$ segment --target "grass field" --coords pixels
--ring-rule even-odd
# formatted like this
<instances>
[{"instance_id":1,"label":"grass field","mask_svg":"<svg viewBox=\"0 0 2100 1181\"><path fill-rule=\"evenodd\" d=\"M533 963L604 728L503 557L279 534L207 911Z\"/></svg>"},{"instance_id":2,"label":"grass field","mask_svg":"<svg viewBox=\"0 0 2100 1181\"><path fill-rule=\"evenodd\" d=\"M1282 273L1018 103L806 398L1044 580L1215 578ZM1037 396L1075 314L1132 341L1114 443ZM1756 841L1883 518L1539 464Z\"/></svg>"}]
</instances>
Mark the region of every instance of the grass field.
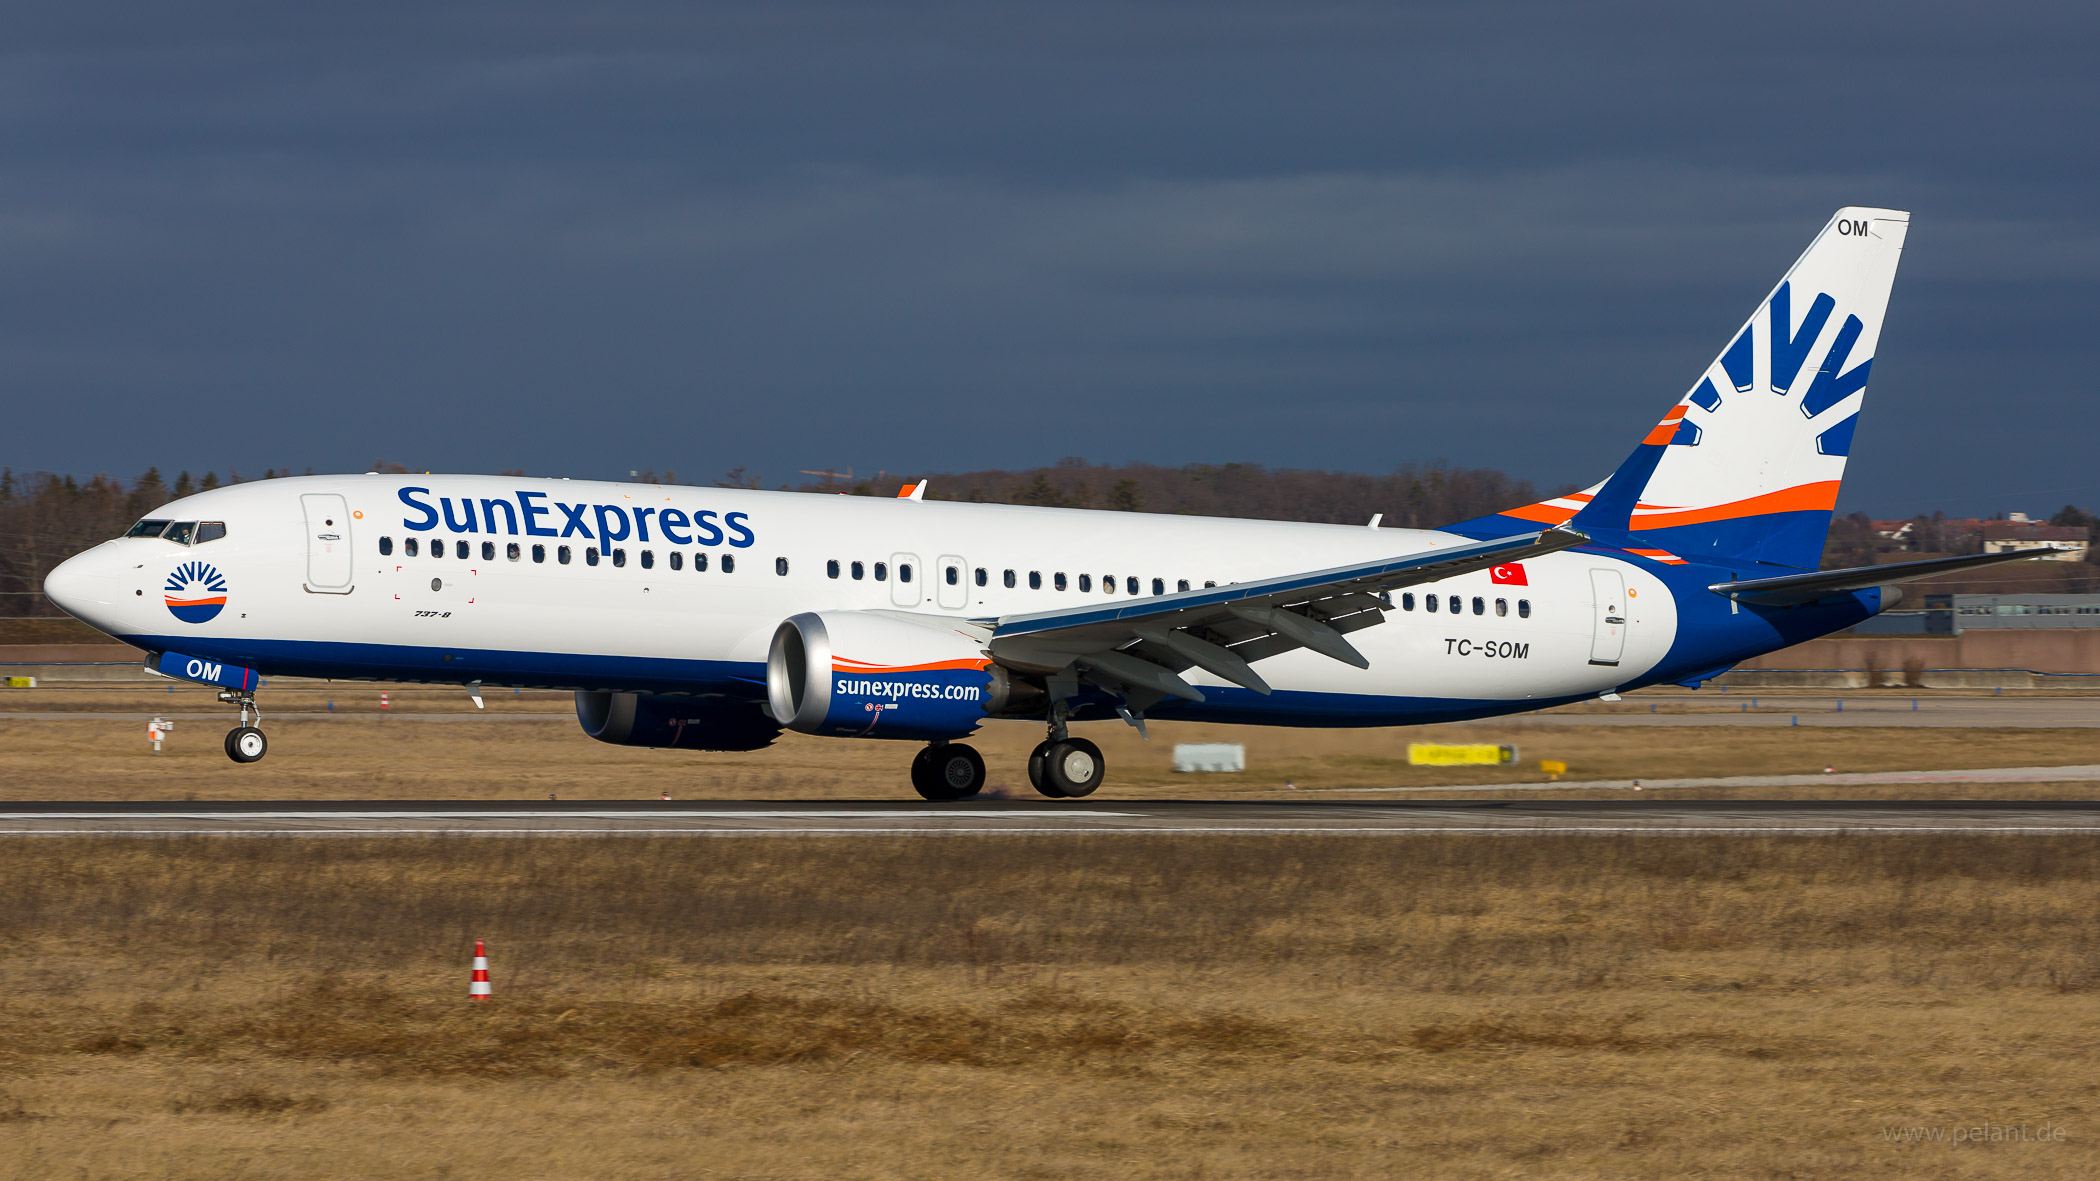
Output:
<instances>
[{"instance_id":1,"label":"grass field","mask_svg":"<svg viewBox=\"0 0 2100 1181\"><path fill-rule=\"evenodd\" d=\"M642 799L670 791L675 798L915 798L906 774L915 743L835 741L788 733L768 749L745 753L676 752L611 746L588 739L574 722L567 693L490 694L484 715L458 689L394 689L389 713L377 709L377 690L362 687L280 690L267 705L271 753L262 763L240 767L226 759L220 742L232 716L203 690L15 690L0 697L0 800L253 799ZM1230 797L1339 789L1451 784L1474 796L1497 782L1539 780L1539 759L1564 759L1572 779L1649 779L1738 775L2064 765L2100 762L2100 730L2054 730L1555 726L1549 713L1510 722L1362 730L1311 730L1155 722L1148 742L1119 722L1076 727L1103 747L1111 772L1096 798ZM991 722L972 741L987 757L993 792L1035 798L1024 773L1026 753L1043 736L1039 722ZM1956 784L1845 787L1847 797L1953 797L2092 798L2100 784L1983 787ZM1511 767L1417 767L1406 764L1406 745L1419 740L1515 743L1523 758ZM1240 775L1177 775L1170 769L1173 744L1190 741L1238 741L1248 747L1249 771ZM143 721L154 712L210 711L214 717L181 719L158 757L144 739ZM1831 788L1676 789L1677 797L1753 794L1765 798L1828 796ZM121 711L123 719L47 715Z\"/></svg>"},{"instance_id":2,"label":"grass field","mask_svg":"<svg viewBox=\"0 0 2100 1181\"><path fill-rule=\"evenodd\" d=\"M0 867L0 1160L18 1177L460 1178L1689 1176L2071 1177L2093 1172L2100 1020L2100 842L2088 837L1501 838L1404 837L637 840L41 840L10 843ZM2044 1124L2066 1132L2044 1143L1892 1144L1884 1128ZM463 999L473 938L489 939L498 997L484 1006Z\"/></svg>"}]
</instances>

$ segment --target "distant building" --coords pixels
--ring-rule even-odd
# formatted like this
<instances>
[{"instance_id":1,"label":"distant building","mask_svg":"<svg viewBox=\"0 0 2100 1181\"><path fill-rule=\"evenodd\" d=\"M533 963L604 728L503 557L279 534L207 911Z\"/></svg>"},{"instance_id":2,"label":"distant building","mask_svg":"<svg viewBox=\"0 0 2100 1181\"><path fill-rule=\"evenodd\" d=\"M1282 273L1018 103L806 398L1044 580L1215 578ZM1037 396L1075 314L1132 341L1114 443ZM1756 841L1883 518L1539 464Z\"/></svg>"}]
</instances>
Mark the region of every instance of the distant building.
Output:
<instances>
[{"instance_id":1,"label":"distant building","mask_svg":"<svg viewBox=\"0 0 2100 1181\"><path fill-rule=\"evenodd\" d=\"M1997 553L2054 548L2065 551L2049 555L2042 560L2078 562L2084 561L2089 547L2088 532L2084 528L2062 527L2026 522L2024 514L2012 514L2013 519L1985 524L1981 531L1983 553Z\"/></svg>"},{"instance_id":2,"label":"distant building","mask_svg":"<svg viewBox=\"0 0 2100 1181\"><path fill-rule=\"evenodd\" d=\"M1963 594L1924 594L1922 610L1894 611L1868 619L1853 629L1856 634L1914 635L1954 635L1966 630L1991 629L2049 629L2100 628L2100 594L2037 594L2009 595Z\"/></svg>"}]
</instances>

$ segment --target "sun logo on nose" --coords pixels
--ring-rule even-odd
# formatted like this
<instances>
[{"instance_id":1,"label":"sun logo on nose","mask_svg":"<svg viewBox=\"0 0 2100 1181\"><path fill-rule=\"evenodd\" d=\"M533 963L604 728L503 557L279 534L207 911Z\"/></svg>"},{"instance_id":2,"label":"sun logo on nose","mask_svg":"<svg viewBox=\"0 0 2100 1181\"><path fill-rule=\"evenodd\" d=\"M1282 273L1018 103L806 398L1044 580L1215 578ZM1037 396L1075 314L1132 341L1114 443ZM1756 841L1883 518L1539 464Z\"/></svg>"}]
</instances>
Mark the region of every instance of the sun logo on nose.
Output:
<instances>
[{"instance_id":1,"label":"sun logo on nose","mask_svg":"<svg viewBox=\"0 0 2100 1181\"><path fill-rule=\"evenodd\" d=\"M169 610L181 621L194 624L206 622L216 617L223 609L227 600L227 585L222 575L210 563L191 561L178 566L170 575L165 586L165 602Z\"/></svg>"}]
</instances>

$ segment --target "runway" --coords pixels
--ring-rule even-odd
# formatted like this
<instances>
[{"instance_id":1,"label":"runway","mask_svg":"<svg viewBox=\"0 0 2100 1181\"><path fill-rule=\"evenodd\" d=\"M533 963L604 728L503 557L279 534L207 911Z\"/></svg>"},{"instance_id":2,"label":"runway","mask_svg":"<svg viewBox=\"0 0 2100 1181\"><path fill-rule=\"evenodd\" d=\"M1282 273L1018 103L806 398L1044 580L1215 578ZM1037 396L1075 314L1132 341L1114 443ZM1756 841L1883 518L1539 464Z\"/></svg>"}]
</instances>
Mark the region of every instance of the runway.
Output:
<instances>
[{"instance_id":1,"label":"runway","mask_svg":"<svg viewBox=\"0 0 2100 1181\"><path fill-rule=\"evenodd\" d=\"M1757 835L1871 833L1923 834L1946 833L2038 834L2100 833L2100 801L1651 801L1451 800L1417 803L1389 801L1107 801L1097 805L1025 800L985 800L952 803L594 802L524 806L498 802L295 802L243 804L77 803L11 804L0 815L0 836L457 836L829 836L1114 834L1554 834Z\"/></svg>"}]
</instances>

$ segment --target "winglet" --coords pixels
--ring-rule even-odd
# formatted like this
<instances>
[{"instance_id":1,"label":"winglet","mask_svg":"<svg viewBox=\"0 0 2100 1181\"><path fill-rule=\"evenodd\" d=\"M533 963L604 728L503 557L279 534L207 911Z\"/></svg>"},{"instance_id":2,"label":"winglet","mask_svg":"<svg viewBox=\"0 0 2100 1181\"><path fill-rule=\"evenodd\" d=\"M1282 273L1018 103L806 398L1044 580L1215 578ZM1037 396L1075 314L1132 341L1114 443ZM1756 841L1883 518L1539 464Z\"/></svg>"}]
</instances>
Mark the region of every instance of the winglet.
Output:
<instances>
[{"instance_id":1,"label":"winglet","mask_svg":"<svg viewBox=\"0 0 2100 1181\"><path fill-rule=\"evenodd\" d=\"M908 484L902 487L898 495L898 499L923 500L928 481L922 479L914 485Z\"/></svg>"}]
</instances>

